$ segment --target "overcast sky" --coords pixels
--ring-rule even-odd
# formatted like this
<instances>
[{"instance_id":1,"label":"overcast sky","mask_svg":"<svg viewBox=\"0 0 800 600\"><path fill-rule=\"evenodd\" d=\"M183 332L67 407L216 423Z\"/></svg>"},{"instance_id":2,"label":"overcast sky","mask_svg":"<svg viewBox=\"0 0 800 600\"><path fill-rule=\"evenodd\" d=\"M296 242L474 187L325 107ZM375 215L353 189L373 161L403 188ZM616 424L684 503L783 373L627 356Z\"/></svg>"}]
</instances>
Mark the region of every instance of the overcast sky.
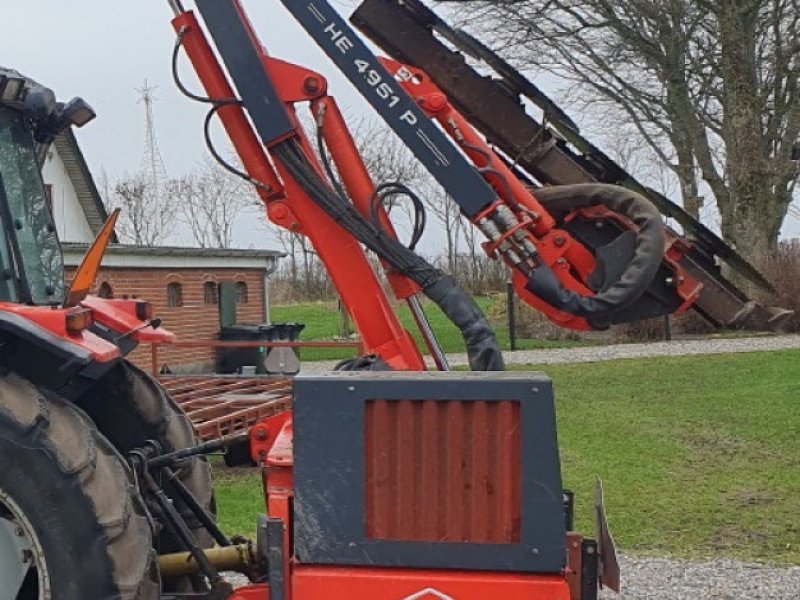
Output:
<instances>
[{"instance_id":1,"label":"overcast sky","mask_svg":"<svg viewBox=\"0 0 800 600\"><path fill-rule=\"evenodd\" d=\"M3 3L4 32L0 37L0 63L21 71L55 90L60 99L80 95L92 104L98 113L98 119L77 133L89 163L97 174L103 168L112 179L139 168L144 144L144 108L138 101L138 91L145 79L156 89L155 117L159 144L168 174L177 175L189 170L203 154L202 123L207 107L199 106L179 94L171 80L170 59L175 37L170 22L172 15L166 0L26 0ZM322 71L329 79L333 92L347 110L360 99L311 40L297 25L277 0L244 0L244 5L270 54ZM184 68L185 81L195 89L200 89L190 68Z\"/></svg>"},{"instance_id":2,"label":"overcast sky","mask_svg":"<svg viewBox=\"0 0 800 600\"><path fill-rule=\"evenodd\" d=\"M137 91L146 78L150 86L156 86L155 122L159 145L168 175L175 178L190 171L206 152L202 137L202 121L207 108L190 101L179 94L171 80L170 59L175 37L170 22L172 13L166 0L27 0L3 3L3 32L0 36L0 64L16 69L52 88L63 101L79 94L92 103L99 117L77 133L82 148L96 179L105 171L110 182L139 169L144 149L144 107L140 104ZM318 70L327 77L331 91L346 113L353 116L371 114L367 105L277 0L242 0L263 43L272 55ZM252 227L252 218L240 227L241 246L262 247L275 244L269 235ZM356 0L339 0L333 4L348 14L356 4ZM199 89L191 69L184 68L184 79L191 89ZM789 235L798 235L800 224L790 218ZM422 251L435 247L436 237L433 233Z\"/></svg>"},{"instance_id":3,"label":"overcast sky","mask_svg":"<svg viewBox=\"0 0 800 600\"><path fill-rule=\"evenodd\" d=\"M145 113L137 91L145 80L156 89L154 109L157 138L168 177L177 177L191 171L206 152L202 134L202 122L208 108L182 97L172 82L170 61L175 38L170 22L172 13L166 0L27 0L3 3L4 32L0 37L0 64L20 71L53 89L61 101L80 95L96 108L98 118L76 133L91 170L98 181L104 171L111 182L139 169L144 151ZM264 44L272 55L323 72L346 115L368 114L367 105L277 0L244 0L243 4ZM250 247L274 246L276 242L263 227L256 229L251 218L244 218L238 228L239 246ZM183 79L190 89L201 90L186 58L181 56ZM356 3L346 0L334 3L348 12ZM218 145L224 148L228 140L217 134ZM191 1L184 1L186 8L192 7ZM188 236L177 241L189 243Z\"/></svg>"}]
</instances>

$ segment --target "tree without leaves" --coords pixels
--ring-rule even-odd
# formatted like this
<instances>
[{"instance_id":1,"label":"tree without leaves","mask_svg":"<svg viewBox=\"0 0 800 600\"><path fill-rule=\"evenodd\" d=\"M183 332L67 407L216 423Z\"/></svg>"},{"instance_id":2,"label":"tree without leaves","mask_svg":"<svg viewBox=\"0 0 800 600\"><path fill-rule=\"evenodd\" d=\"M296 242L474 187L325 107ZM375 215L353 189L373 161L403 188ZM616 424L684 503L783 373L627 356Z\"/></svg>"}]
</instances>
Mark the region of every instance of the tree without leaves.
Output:
<instances>
[{"instance_id":1,"label":"tree without leaves","mask_svg":"<svg viewBox=\"0 0 800 600\"><path fill-rule=\"evenodd\" d=\"M613 109L612 117L633 126L654 153L678 175L685 208L697 215L701 185L708 185L719 211L723 236L758 265L775 251L780 228L789 208L798 178L798 163L791 161L791 149L800 131L800 0L498 0L474 4L465 23L490 35L481 35L518 64L543 68L570 82L579 84L579 107L593 113Z\"/></svg>"},{"instance_id":2,"label":"tree without leaves","mask_svg":"<svg viewBox=\"0 0 800 600\"><path fill-rule=\"evenodd\" d=\"M123 242L146 246L153 246L163 242L174 229L174 219L177 208L158 191L149 186L142 174L137 175L127 176L115 184L111 197L105 199L111 209L120 208L121 212L117 225L118 235Z\"/></svg>"},{"instance_id":3,"label":"tree without leaves","mask_svg":"<svg viewBox=\"0 0 800 600\"><path fill-rule=\"evenodd\" d=\"M277 237L286 255L282 262L275 279L287 283L291 291L291 297L296 300L317 300L329 297L331 288L325 268L310 243L307 237L301 234L281 228L277 228Z\"/></svg>"},{"instance_id":4,"label":"tree without leaves","mask_svg":"<svg viewBox=\"0 0 800 600\"><path fill-rule=\"evenodd\" d=\"M202 248L229 248L234 245L233 230L237 217L248 207L260 205L260 201L249 183L226 170L215 162L206 159L199 170L192 174L179 179L171 180L166 184L166 196L171 204L177 208L179 221L186 225L191 233L195 244Z\"/></svg>"},{"instance_id":5,"label":"tree without leaves","mask_svg":"<svg viewBox=\"0 0 800 600\"><path fill-rule=\"evenodd\" d=\"M428 185L430 178L424 168L393 131L386 126L383 122L365 118L358 121L352 129L352 134L360 154L367 169L377 185L384 182L398 182L403 183L411 187Z\"/></svg>"}]
</instances>

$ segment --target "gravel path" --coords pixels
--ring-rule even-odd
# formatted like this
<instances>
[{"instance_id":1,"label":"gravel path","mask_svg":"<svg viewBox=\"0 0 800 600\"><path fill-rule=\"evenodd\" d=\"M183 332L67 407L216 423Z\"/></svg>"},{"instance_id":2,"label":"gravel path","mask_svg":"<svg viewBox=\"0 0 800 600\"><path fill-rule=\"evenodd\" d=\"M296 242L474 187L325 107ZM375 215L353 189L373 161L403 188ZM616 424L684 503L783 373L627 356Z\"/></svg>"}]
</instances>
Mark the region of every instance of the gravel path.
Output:
<instances>
[{"instance_id":1,"label":"gravel path","mask_svg":"<svg viewBox=\"0 0 800 600\"><path fill-rule=\"evenodd\" d=\"M600 596L604 600L667 600L743 600L800 600L800 567L783 568L721 559L706 561L696 561L656 558L637 558L622 556L620 562L624 590L619 596L607 591Z\"/></svg>"},{"instance_id":2,"label":"gravel path","mask_svg":"<svg viewBox=\"0 0 800 600\"><path fill-rule=\"evenodd\" d=\"M601 600L798 600L800 596L800 567L779 568L758 564L751 564L728 560L694 561L657 558L637 558L621 556L620 563L624 588L619 596L607 590L601 593ZM244 585L248 582L245 577L237 574L228 574L228 579L235 585Z\"/></svg>"},{"instance_id":3,"label":"gravel path","mask_svg":"<svg viewBox=\"0 0 800 600\"><path fill-rule=\"evenodd\" d=\"M733 338L723 338L692 340L678 340L667 342L638 343L531 350L505 351L504 356L507 364L549 364L591 362L620 359L655 357L769 351L800 348L800 335L787 335ZM302 373L331 371L338 361L320 361L318 362L303 362ZM467 366L467 358L465 353L447 354L451 366Z\"/></svg>"}]
</instances>

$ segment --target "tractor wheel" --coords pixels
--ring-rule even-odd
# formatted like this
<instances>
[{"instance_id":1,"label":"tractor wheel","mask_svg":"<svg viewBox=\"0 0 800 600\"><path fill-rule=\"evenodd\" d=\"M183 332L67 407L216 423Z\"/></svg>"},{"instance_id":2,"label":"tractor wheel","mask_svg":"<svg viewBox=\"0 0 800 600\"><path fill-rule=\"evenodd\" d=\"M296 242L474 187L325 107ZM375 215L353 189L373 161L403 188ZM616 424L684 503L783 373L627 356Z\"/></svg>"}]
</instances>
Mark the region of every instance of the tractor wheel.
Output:
<instances>
[{"instance_id":1,"label":"tractor wheel","mask_svg":"<svg viewBox=\"0 0 800 600\"><path fill-rule=\"evenodd\" d=\"M132 474L121 457L83 412L51 393L37 389L29 382L13 374L0 376L0 597L4 600L157 600L160 596L159 576L152 544L151 526L142 501L132 481Z\"/></svg>"},{"instance_id":2,"label":"tractor wheel","mask_svg":"<svg viewBox=\"0 0 800 600\"><path fill-rule=\"evenodd\" d=\"M140 446L147 440L156 440L166 452L195 446L196 440L191 423L183 410L154 378L128 362L123 362L99 382L80 403L104 435L123 453ZM210 515L215 516L216 508L209 463L204 457L193 457L184 460L175 470L179 478ZM213 546L213 539L191 511L166 483L165 489L203 549ZM202 591L206 588L201 578L181 578L181 581L164 581L164 590L173 592ZM157 537L156 546L160 554L186 550L168 530L163 529Z\"/></svg>"}]
</instances>

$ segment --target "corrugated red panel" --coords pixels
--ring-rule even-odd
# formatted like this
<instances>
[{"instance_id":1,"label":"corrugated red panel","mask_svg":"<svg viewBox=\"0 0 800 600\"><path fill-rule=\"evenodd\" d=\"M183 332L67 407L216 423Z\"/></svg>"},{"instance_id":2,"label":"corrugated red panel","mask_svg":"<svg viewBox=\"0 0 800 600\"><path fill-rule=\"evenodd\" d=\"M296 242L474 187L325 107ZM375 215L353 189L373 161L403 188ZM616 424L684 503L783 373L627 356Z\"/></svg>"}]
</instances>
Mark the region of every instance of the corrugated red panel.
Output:
<instances>
[{"instance_id":1,"label":"corrugated red panel","mask_svg":"<svg viewBox=\"0 0 800 600\"><path fill-rule=\"evenodd\" d=\"M365 417L366 534L369 539L381 540L490 543L517 543L520 539L521 488L520 407L515 401L377 401L366 402Z\"/></svg>"}]
</instances>

